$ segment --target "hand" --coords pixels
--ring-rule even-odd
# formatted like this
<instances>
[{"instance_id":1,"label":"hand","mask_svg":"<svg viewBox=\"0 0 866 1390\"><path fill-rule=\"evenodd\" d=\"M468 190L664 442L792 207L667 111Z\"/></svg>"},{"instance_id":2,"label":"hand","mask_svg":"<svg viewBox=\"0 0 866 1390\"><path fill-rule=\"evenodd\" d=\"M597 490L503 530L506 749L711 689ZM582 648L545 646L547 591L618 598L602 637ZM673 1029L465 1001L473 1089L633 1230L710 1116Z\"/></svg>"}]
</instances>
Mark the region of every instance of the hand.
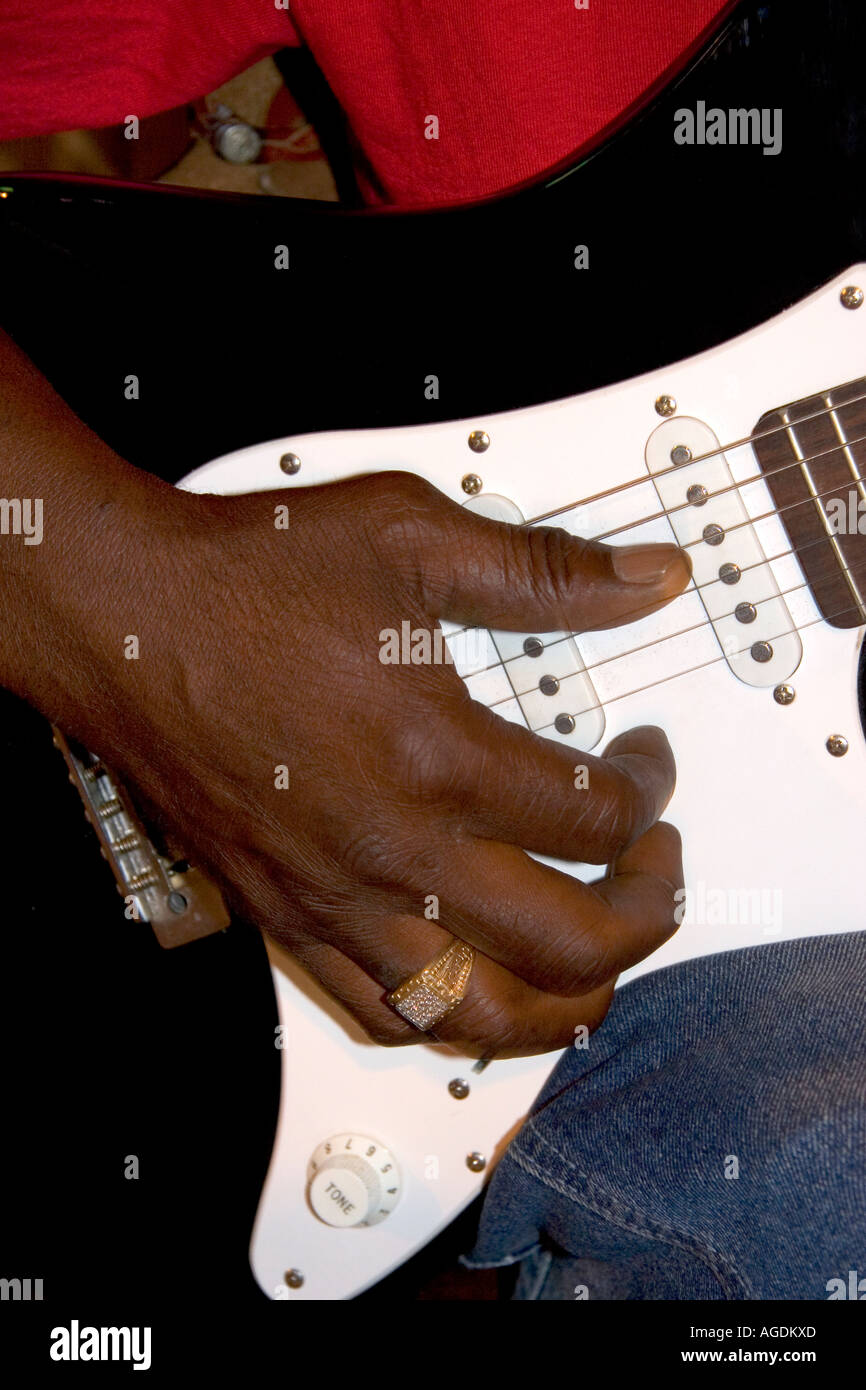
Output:
<instances>
[{"instance_id":1,"label":"hand","mask_svg":"<svg viewBox=\"0 0 866 1390\"><path fill-rule=\"evenodd\" d=\"M675 929L675 891L682 883L679 837L660 817L676 778L671 750L661 730L642 727L616 739L601 757L579 755L589 770L588 789L574 789L575 752L504 720L471 699L452 665L386 665L379 658L383 628L435 628L437 618L526 632L610 627L661 606L685 587L691 569L675 546L621 550L637 582L616 577L613 547L582 541L554 528L514 528L472 515L412 475L389 473L321 487L222 498L158 492L158 514L126 527L127 588L94 597L89 626L91 689L60 721L118 770L196 861L217 875L235 912L272 934L383 1044L426 1040L385 1003L385 995L458 936L478 949L466 999L436 1028L436 1037L485 1056L543 1051L572 1041L577 1024L595 1027L607 1011L617 973L654 951ZM590 887L529 857L525 850L599 865L613 863L608 875ZM124 636L138 635L139 659L124 660ZM288 505L289 529L275 527L275 506ZM424 918L429 894L438 898L438 921Z\"/></svg>"}]
</instances>

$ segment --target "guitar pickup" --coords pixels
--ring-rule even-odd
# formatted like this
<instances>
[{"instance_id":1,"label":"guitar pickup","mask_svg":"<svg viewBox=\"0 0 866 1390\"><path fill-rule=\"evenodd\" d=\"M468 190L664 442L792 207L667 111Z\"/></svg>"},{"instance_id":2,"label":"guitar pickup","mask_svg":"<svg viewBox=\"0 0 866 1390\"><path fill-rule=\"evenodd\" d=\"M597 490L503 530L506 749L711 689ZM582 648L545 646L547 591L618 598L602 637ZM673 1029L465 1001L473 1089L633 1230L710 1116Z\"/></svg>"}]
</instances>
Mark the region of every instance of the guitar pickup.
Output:
<instances>
[{"instance_id":1,"label":"guitar pickup","mask_svg":"<svg viewBox=\"0 0 866 1390\"><path fill-rule=\"evenodd\" d=\"M678 543L687 548L692 559L694 584L732 673L752 687L773 686L788 679L798 667L803 652L800 638L718 439L708 425L694 418L674 416L662 423L650 436L646 448L646 464Z\"/></svg>"},{"instance_id":2,"label":"guitar pickup","mask_svg":"<svg viewBox=\"0 0 866 1390\"><path fill-rule=\"evenodd\" d=\"M581 750L590 750L598 744L604 734L605 715L573 634L565 631L529 634L489 629L488 636L511 692L530 731ZM465 503L466 508L491 519L518 525L525 524L525 518L513 502L496 494L480 494ZM471 678L466 682L472 690Z\"/></svg>"}]
</instances>

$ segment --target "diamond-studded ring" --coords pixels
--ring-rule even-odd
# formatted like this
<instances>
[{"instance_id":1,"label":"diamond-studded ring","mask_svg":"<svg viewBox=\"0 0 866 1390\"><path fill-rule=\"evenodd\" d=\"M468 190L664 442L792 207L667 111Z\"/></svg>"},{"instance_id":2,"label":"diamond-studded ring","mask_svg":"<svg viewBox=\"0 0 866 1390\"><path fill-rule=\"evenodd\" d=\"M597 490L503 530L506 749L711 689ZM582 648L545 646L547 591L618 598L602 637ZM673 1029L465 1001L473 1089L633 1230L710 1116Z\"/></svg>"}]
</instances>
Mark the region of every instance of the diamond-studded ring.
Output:
<instances>
[{"instance_id":1,"label":"diamond-studded ring","mask_svg":"<svg viewBox=\"0 0 866 1390\"><path fill-rule=\"evenodd\" d=\"M456 939L421 970L409 977L387 996L387 1002L410 1023L421 1031L427 1031L449 1013L465 996L475 956L475 949L462 941Z\"/></svg>"}]
</instances>

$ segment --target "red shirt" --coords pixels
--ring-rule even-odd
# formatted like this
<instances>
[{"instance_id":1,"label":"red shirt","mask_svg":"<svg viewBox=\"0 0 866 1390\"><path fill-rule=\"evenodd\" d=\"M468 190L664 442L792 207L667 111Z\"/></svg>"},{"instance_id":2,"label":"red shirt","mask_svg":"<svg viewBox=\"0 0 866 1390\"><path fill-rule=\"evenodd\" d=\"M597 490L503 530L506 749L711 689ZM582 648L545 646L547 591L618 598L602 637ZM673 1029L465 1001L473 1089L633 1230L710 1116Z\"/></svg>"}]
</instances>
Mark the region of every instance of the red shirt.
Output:
<instances>
[{"instance_id":1,"label":"red shirt","mask_svg":"<svg viewBox=\"0 0 866 1390\"><path fill-rule=\"evenodd\" d=\"M1 0L0 19L0 139L121 123L127 115L147 116L204 95L257 60L285 46L307 43L336 95L382 192L369 195L403 205L474 198L519 183L560 162L619 115L693 44L730 0L670 0L661 8L644 0L588 0L588 8L576 8L575 0L289 0L290 10L277 8L278 0L140 0L125 5L105 0Z\"/></svg>"}]
</instances>

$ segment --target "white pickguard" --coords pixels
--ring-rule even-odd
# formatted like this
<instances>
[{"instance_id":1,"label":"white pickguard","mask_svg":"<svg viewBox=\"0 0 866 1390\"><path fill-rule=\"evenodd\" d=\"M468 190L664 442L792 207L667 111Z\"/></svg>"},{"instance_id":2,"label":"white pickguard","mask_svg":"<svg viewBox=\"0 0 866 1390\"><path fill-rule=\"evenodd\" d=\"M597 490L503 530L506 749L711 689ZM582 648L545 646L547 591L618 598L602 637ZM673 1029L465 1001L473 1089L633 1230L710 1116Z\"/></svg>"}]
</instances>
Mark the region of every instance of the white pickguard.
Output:
<instances>
[{"instance_id":1,"label":"white pickguard","mask_svg":"<svg viewBox=\"0 0 866 1390\"><path fill-rule=\"evenodd\" d=\"M839 630L820 620L796 560L788 556L771 566L800 634L803 659L789 678L797 697L787 708L775 703L771 686L756 689L735 677L707 623L675 640L647 645L694 624L696 596L685 594L662 613L623 630L577 638L607 717L603 743L630 726L653 722L666 730L676 754L679 786L666 814L683 832L687 888L717 922L718 890L762 893L769 915L751 925L685 923L666 946L622 979L694 956L776 940L864 926L858 882L866 792L866 755L857 708L856 675L862 629ZM261 1200L251 1246L251 1264L261 1288L273 1298L332 1299L351 1297L384 1276L428 1241L477 1193L557 1058L553 1055L492 1063L480 1076L445 1047L376 1048L278 947L270 950L281 1020L286 1029L280 1116L271 1166ZM458 422L405 429L312 435L262 444L224 457L193 472L181 485L198 492L238 493L330 482L349 475L395 468L417 472L458 502L466 501L460 482L469 472L480 474L485 492L501 494L529 519L644 476L647 439L661 423L653 404L662 393L675 397L679 414L706 423L722 443L748 437L763 412L866 374L866 312L843 309L838 294L845 284L866 285L863 264L762 327L709 352L626 383L536 408ZM313 1216L305 1197L306 1162L320 1140L348 1130L375 1137L397 1156L403 1192L390 1217L369 1228L331 1229ZM604 502L566 512L553 523L591 536L660 509L651 482ZM474 695L491 703L508 695L500 669L470 680ZM766 557L791 548L776 518L755 526ZM761 481L739 492L751 518L773 509L770 493ZM739 482L759 471L750 446L726 452L733 477ZM662 519L613 540L673 539L669 521ZM832 758L824 746L831 733L848 738L848 754ZM471 453L466 438L479 428L491 436L489 450ZM279 470L279 459L291 450L302 462L294 480ZM457 1101L446 1088L455 1076L470 1082L470 1096ZM471 1173L464 1160L474 1150L488 1158L485 1173ZM288 1289L284 1277L290 1268L302 1272L303 1284ZM509 717L522 718L513 699L497 707ZM624 662L607 659L638 647L645 648ZM598 872L561 864L567 871L596 878Z\"/></svg>"}]
</instances>

